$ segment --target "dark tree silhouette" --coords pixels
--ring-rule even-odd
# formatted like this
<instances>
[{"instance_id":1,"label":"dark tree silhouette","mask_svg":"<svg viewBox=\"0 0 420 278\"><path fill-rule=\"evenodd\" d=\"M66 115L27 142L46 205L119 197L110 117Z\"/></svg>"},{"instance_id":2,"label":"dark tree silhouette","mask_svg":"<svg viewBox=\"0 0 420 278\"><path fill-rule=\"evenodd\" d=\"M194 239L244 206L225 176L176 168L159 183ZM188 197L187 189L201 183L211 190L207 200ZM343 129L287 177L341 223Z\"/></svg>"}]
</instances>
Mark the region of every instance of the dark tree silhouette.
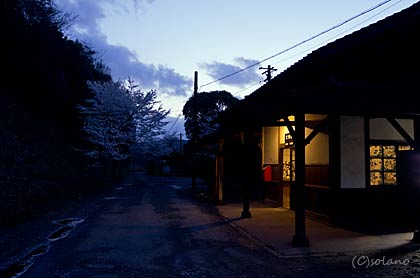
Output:
<instances>
[{"instance_id":1,"label":"dark tree silhouette","mask_svg":"<svg viewBox=\"0 0 420 278\"><path fill-rule=\"evenodd\" d=\"M31 112L49 119L68 131L68 138L76 139L79 135L80 126L76 106L89 97L89 89L86 85L87 81L108 81L112 79L105 66L95 58L95 51L77 41L68 40L62 29L69 25L70 16L59 11L51 0L5 0L0 3L0 31L4 38L2 42L3 54L2 63L3 73L0 78L0 94L9 94Z\"/></svg>"},{"instance_id":2,"label":"dark tree silhouette","mask_svg":"<svg viewBox=\"0 0 420 278\"><path fill-rule=\"evenodd\" d=\"M210 92L197 93L195 101L193 96L188 99L183 108L183 114L185 118L184 128L185 128L187 138L191 140L194 126L193 120L195 110L197 115L197 133L198 139L209 134L217 129L218 125L215 121L220 114L220 113L233 106L240 100L235 98L232 94L226 91L212 91ZM194 104L197 107L194 109Z\"/></svg>"},{"instance_id":3,"label":"dark tree silhouette","mask_svg":"<svg viewBox=\"0 0 420 278\"><path fill-rule=\"evenodd\" d=\"M77 151L85 144L81 136L82 121L79 116L77 105L90 98L91 93L87 85L87 81L110 81L111 77L106 67L95 56L95 51L79 42L68 39L63 29L69 24L69 17L58 10L52 0L1 0L0 5L0 33L2 37L2 51L0 83L0 155L0 175L2 182L0 213L0 226L10 220L16 221L35 212L39 208L52 204L55 198L61 198L89 190L98 180Z\"/></svg>"}]
</instances>

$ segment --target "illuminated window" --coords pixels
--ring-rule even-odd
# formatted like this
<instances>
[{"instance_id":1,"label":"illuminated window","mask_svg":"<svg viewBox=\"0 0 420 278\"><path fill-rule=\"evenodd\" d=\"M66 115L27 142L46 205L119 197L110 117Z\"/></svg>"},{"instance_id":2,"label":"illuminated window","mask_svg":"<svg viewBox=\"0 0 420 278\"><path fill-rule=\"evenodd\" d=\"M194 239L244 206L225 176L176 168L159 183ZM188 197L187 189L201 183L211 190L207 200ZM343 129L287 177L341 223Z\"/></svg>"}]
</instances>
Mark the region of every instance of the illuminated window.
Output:
<instances>
[{"instance_id":1,"label":"illuminated window","mask_svg":"<svg viewBox=\"0 0 420 278\"><path fill-rule=\"evenodd\" d=\"M295 152L294 148L285 148L287 149L283 149L283 181L295 181Z\"/></svg>"},{"instance_id":2,"label":"illuminated window","mask_svg":"<svg viewBox=\"0 0 420 278\"><path fill-rule=\"evenodd\" d=\"M410 150L412 147L405 145L370 145L370 186L389 185L397 185L397 180L396 167L397 161L396 159L398 151Z\"/></svg>"}]
</instances>

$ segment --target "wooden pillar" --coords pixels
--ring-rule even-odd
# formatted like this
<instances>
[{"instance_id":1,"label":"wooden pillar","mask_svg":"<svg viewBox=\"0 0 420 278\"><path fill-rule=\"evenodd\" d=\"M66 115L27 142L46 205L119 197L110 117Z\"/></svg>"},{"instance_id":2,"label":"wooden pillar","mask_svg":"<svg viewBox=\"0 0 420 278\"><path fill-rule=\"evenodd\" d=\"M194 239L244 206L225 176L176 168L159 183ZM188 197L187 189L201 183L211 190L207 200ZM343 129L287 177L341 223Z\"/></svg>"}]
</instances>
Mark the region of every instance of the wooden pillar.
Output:
<instances>
[{"instance_id":1,"label":"wooden pillar","mask_svg":"<svg viewBox=\"0 0 420 278\"><path fill-rule=\"evenodd\" d=\"M329 184L328 184L330 193L329 198L328 213L331 218L333 222L338 221L342 210L341 205L340 199L341 177L341 147L340 143L341 138L340 127L340 116L336 114L330 114L329 129L328 133L329 139L329 165L328 176Z\"/></svg>"},{"instance_id":2,"label":"wooden pillar","mask_svg":"<svg viewBox=\"0 0 420 278\"><path fill-rule=\"evenodd\" d=\"M220 139L218 143L218 149L216 155L216 175L215 180L214 199L217 205L222 205L223 201L223 177L224 167L223 163L224 159L222 151L223 145L223 139Z\"/></svg>"},{"instance_id":3,"label":"wooden pillar","mask_svg":"<svg viewBox=\"0 0 420 278\"><path fill-rule=\"evenodd\" d=\"M248 133L243 132L239 135L241 135L241 152L239 156L240 160L239 164L243 166L241 167L244 173L240 173L240 178L241 184L243 188L243 209L241 213L241 218L251 218L250 205L250 183L249 176L250 160L248 150L249 152L249 142L250 138Z\"/></svg>"},{"instance_id":4,"label":"wooden pillar","mask_svg":"<svg viewBox=\"0 0 420 278\"><path fill-rule=\"evenodd\" d=\"M413 119L414 125L414 142L415 146L414 147L416 151L420 151L420 118L418 117L417 117Z\"/></svg>"},{"instance_id":5,"label":"wooden pillar","mask_svg":"<svg viewBox=\"0 0 420 278\"><path fill-rule=\"evenodd\" d=\"M414 130L414 148L415 152L419 153L420 151L420 118L416 116L413 120ZM416 243L420 243L420 224L418 223L414 223L415 227L414 228L412 241ZM413 209L416 211L412 211L408 214L417 216L418 214L418 209Z\"/></svg>"},{"instance_id":6,"label":"wooden pillar","mask_svg":"<svg viewBox=\"0 0 420 278\"><path fill-rule=\"evenodd\" d=\"M305 114L301 112L295 115L295 135L294 139L295 147L295 182L294 186L295 192L295 235L293 236L292 243L295 246L302 247L310 245L307 236L306 238L305 215Z\"/></svg>"}]
</instances>

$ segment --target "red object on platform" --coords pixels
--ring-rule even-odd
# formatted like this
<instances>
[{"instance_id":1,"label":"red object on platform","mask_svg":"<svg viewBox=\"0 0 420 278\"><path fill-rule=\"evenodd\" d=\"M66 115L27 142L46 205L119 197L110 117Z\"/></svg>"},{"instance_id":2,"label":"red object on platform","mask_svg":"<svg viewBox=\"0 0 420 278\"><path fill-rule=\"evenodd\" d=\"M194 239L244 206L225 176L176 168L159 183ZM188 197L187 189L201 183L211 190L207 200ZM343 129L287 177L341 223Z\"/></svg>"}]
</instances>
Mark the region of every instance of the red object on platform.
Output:
<instances>
[{"instance_id":1,"label":"red object on platform","mask_svg":"<svg viewBox=\"0 0 420 278\"><path fill-rule=\"evenodd\" d=\"M271 166L267 166L263 168L264 174L264 181L270 181L272 180L271 175Z\"/></svg>"}]
</instances>

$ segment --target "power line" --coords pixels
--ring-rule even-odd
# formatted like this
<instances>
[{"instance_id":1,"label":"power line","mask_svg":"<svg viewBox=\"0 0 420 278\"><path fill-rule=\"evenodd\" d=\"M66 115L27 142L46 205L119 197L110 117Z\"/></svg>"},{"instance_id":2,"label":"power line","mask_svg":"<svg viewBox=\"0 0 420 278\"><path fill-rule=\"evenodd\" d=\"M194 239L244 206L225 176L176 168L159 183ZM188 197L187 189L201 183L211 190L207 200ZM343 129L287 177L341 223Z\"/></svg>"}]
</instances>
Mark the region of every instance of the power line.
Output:
<instances>
[{"instance_id":1,"label":"power line","mask_svg":"<svg viewBox=\"0 0 420 278\"><path fill-rule=\"evenodd\" d=\"M262 81L258 81L258 82L253 84L248 87L242 89L234 93L234 96L237 96L242 92L251 88L260 84L261 82L262 84Z\"/></svg>"},{"instance_id":2,"label":"power line","mask_svg":"<svg viewBox=\"0 0 420 278\"><path fill-rule=\"evenodd\" d=\"M202 89L201 88L220 81L225 79L242 72L260 64L268 60L278 56L297 47L318 37L326 33L338 28L351 21L382 6L387 3L393 1L391 0L386 0L350 18L345 20L344 21L333 26L315 35L296 44L292 46L270 56L264 59L250 65L237 71L219 78L210 82L200 86L200 90Z\"/></svg>"},{"instance_id":3,"label":"power line","mask_svg":"<svg viewBox=\"0 0 420 278\"><path fill-rule=\"evenodd\" d=\"M295 54L286 58L277 61L272 63L272 65L274 65L280 63L298 56L304 53L306 53L313 49L317 49L319 47L323 45L327 42L330 41L335 38L348 32L358 26L359 26L375 17L387 10L388 10L400 3L404 1L405 0L399 0L399 1L395 3L383 10L353 26L337 34L322 42Z\"/></svg>"},{"instance_id":4,"label":"power line","mask_svg":"<svg viewBox=\"0 0 420 278\"><path fill-rule=\"evenodd\" d=\"M368 21L377 16L385 11L390 9L402 2L404 2L404 0L400 0L395 3L391 5L383 10L366 19L355 25L337 34L322 42L304 50L297 53L286 58L284 58L272 63L272 65L278 64L280 63L296 57L300 55L308 52L313 49L315 49L323 45L327 42L341 35L346 33L352 29L363 24ZM248 87L239 90L234 93L234 96L237 96L244 91L245 91L262 83L262 81L253 84Z\"/></svg>"}]
</instances>

